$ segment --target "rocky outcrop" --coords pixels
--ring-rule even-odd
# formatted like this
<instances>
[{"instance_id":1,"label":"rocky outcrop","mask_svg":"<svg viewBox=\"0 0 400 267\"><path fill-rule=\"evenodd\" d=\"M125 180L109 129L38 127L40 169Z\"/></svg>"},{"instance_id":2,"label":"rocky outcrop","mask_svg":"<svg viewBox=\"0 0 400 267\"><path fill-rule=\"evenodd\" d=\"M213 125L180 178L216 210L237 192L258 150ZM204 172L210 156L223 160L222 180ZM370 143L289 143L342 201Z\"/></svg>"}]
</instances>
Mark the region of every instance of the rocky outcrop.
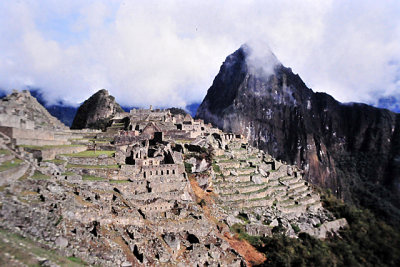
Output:
<instances>
[{"instance_id":1,"label":"rocky outcrop","mask_svg":"<svg viewBox=\"0 0 400 267\"><path fill-rule=\"evenodd\" d=\"M100 129L104 129L108 124L110 120L115 114L119 112L123 112L123 110L117 102L116 104L115 98L109 94L108 90L102 89L93 95L88 99L79 107L72 124L71 129L81 129L85 128Z\"/></svg>"},{"instance_id":2,"label":"rocky outcrop","mask_svg":"<svg viewBox=\"0 0 400 267\"><path fill-rule=\"evenodd\" d=\"M25 129L48 130L64 130L68 128L56 118L51 115L37 100L36 98L31 95L29 91L25 90L21 92L14 90L13 92L0 100L0 126L12 127L16 128Z\"/></svg>"},{"instance_id":3,"label":"rocky outcrop","mask_svg":"<svg viewBox=\"0 0 400 267\"><path fill-rule=\"evenodd\" d=\"M400 217L400 213L391 204L400 205L400 123L400 115L389 111L358 103L342 104L326 93L315 93L307 87L300 77L281 64L271 52L269 56L256 60L257 56L249 46L245 45L227 57L201 105L198 110L196 116L221 128L225 131L243 134L249 138L250 142L275 157L291 164L296 164L304 170L306 179L315 184L331 189L337 196L373 209L378 208L380 214L391 216L395 214Z\"/></svg>"}]
</instances>

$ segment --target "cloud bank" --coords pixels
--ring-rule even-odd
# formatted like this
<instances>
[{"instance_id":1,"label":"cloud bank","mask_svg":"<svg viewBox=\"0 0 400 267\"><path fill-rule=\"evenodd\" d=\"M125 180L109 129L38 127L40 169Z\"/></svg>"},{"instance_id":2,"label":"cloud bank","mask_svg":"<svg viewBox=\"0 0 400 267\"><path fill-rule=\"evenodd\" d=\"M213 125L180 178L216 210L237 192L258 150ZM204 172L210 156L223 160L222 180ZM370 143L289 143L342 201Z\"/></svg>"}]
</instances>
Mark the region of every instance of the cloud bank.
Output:
<instances>
[{"instance_id":1,"label":"cloud bank","mask_svg":"<svg viewBox=\"0 0 400 267\"><path fill-rule=\"evenodd\" d=\"M342 102L359 101L378 104L378 97L400 97L400 1L389 1L255 1L126 1L76 0L62 1L48 0L38 1L22 0L17 1L1 1L0 9L0 88L10 90L14 88L23 89L28 86L41 88L50 103L60 99L67 103L76 105L101 88L107 88L122 105L139 106L181 106L202 100L226 56L249 40L259 40L268 44L272 51L283 64L292 68L313 90L327 92Z\"/></svg>"}]
</instances>

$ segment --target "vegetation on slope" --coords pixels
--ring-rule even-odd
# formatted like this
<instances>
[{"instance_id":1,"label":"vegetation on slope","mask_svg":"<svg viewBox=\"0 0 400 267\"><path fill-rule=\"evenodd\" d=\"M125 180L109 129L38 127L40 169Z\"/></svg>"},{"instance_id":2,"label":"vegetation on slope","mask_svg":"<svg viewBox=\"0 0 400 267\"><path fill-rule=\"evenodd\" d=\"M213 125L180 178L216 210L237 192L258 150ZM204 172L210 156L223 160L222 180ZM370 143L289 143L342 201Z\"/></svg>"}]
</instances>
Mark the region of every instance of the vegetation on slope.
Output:
<instances>
[{"instance_id":1,"label":"vegetation on slope","mask_svg":"<svg viewBox=\"0 0 400 267\"><path fill-rule=\"evenodd\" d=\"M343 217L347 219L350 227L339 231L337 235L331 237L323 241L312 237L305 233L301 233L298 239L288 237L280 233L279 226L273 229L274 234L269 237L261 237L249 236L244 232L243 227L238 226L232 227L238 234L239 238L245 239L266 255L267 259L261 266L400 266L400 229L394 227L387 224L375 216L371 211L364 209L359 209L335 198L329 191L321 196L325 207L329 210L338 218Z\"/></svg>"}]
</instances>

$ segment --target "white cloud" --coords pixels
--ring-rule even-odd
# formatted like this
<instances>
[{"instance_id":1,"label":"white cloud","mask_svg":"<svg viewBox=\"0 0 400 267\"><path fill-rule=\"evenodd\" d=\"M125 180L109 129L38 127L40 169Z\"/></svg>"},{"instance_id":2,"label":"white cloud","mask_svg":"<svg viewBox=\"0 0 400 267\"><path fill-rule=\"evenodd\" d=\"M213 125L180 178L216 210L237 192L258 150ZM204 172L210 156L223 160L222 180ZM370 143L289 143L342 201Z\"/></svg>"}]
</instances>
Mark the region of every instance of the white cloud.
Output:
<instances>
[{"instance_id":1,"label":"white cloud","mask_svg":"<svg viewBox=\"0 0 400 267\"><path fill-rule=\"evenodd\" d=\"M307 84L317 91L325 91L342 101L366 101L373 102L377 95L400 95L399 81L400 71L400 3L396 1L205 1L64 1L27 1L0 2L0 87L8 90L15 88L21 89L27 85L43 88L49 100L61 98L71 103L79 103L101 88L106 88L124 105L146 106L150 104L161 106L183 106L189 103L202 100L226 56L238 48L242 43L253 39L267 42L279 60L299 74Z\"/></svg>"}]
</instances>

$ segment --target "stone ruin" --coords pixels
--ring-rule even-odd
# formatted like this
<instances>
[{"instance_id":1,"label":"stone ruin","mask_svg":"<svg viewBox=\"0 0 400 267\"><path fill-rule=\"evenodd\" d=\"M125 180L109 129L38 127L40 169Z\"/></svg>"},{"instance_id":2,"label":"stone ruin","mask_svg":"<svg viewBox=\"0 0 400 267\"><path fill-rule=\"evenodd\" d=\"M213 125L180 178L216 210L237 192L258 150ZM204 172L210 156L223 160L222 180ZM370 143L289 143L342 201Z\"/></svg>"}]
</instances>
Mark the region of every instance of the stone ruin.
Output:
<instances>
[{"instance_id":1,"label":"stone ruin","mask_svg":"<svg viewBox=\"0 0 400 267\"><path fill-rule=\"evenodd\" d=\"M243 136L223 132L200 120L195 120L189 115L172 115L168 110L155 110L151 109L134 109L127 113L118 113L105 132L86 130L72 131L59 126L55 120L53 129L47 128L48 133L38 134L44 129L26 128L40 120L5 126L6 130L0 128L1 163L8 163L11 167L0 172L0 226L40 241L46 246L56 249L66 256L73 256L81 258L90 264L109 266L199 265L222 266L244 266L251 263L225 238L230 232L229 227L242 224L250 235L270 235L274 227L280 227L285 234L295 237L298 233L292 227L295 223L301 231L323 238L333 231L346 226L346 222L335 218L321 207L319 197L303 179L301 170L278 161L261 151L250 146ZM20 135L26 130L37 131L32 134ZM203 193L211 200L203 201ZM201 191L193 187L194 183L198 185Z\"/></svg>"}]
</instances>

